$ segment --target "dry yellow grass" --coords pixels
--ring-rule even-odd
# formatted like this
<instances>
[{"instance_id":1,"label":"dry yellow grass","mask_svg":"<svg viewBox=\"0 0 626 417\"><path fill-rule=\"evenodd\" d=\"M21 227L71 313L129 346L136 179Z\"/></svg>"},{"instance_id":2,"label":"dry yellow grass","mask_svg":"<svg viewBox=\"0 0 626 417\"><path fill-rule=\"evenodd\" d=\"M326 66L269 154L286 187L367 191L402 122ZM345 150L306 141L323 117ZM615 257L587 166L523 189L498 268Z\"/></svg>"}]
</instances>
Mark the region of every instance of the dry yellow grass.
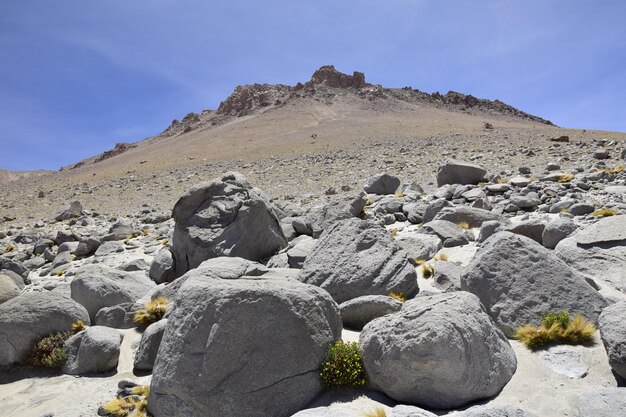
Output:
<instances>
[{"instance_id":1,"label":"dry yellow grass","mask_svg":"<svg viewBox=\"0 0 626 417\"><path fill-rule=\"evenodd\" d=\"M429 264L425 263L421 265L422 274L423 278L429 278L433 275L434 271L434 267Z\"/></svg>"},{"instance_id":2,"label":"dry yellow grass","mask_svg":"<svg viewBox=\"0 0 626 417\"><path fill-rule=\"evenodd\" d=\"M167 306L168 300L164 297L161 297L154 299L147 303L144 308L137 311L134 316L134 322L144 327L146 327L155 322L160 320L165 314L167 310Z\"/></svg>"},{"instance_id":3,"label":"dry yellow grass","mask_svg":"<svg viewBox=\"0 0 626 417\"><path fill-rule=\"evenodd\" d=\"M406 300L406 295L402 292L392 292L388 294L389 297L399 301L401 302L405 302Z\"/></svg>"},{"instance_id":4,"label":"dry yellow grass","mask_svg":"<svg viewBox=\"0 0 626 417\"><path fill-rule=\"evenodd\" d=\"M468 222L460 222L456 225L463 229L468 230L466 229L470 229L470 226Z\"/></svg>"},{"instance_id":5,"label":"dry yellow grass","mask_svg":"<svg viewBox=\"0 0 626 417\"><path fill-rule=\"evenodd\" d=\"M599 209L592 213L592 216L597 217L601 217L599 216L606 217L613 216L618 214L620 212L619 211L615 209L605 208L601 208L603 209Z\"/></svg>"},{"instance_id":6,"label":"dry yellow grass","mask_svg":"<svg viewBox=\"0 0 626 417\"><path fill-rule=\"evenodd\" d=\"M83 321L82 320L78 320L72 324L72 332L75 334L81 331L86 329L87 327Z\"/></svg>"},{"instance_id":7,"label":"dry yellow grass","mask_svg":"<svg viewBox=\"0 0 626 417\"><path fill-rule=\"evenodd\" d=\"M119 397L109 401L102 406L102 410L106 413L107 416L114 417L148 417L147 408L147 397L149 390L149 386L139 386L134 388L130 391L135 395L140 395L139 400L136 396Z\"/></svg>"},{"instance_id":8,"label":"dry yellow grass","mask_svg":"<svg viewBox=\"0 0 626 417\"><path fill-rule=\"evenodd\" d=\"M370 411L368 411L363 413L363 417L387 417L386 411L380 406L376 406Z\"/></svg>"},{"instance_id":9,"label":"dry yellow grass","mask_svg":"<svg viewBox=\"0 0 626 417\"><path fill-rule=\"evenodd\" d=\"M521 341L531 350L535 350L544 348L554 344L582 344L587 343L593 340L593 336L596 330L594 325L586 321L581 315L577 315L573 320L569 321L569 316L566 323L561 323L557 322L547 323L545 319L541 326L537 327L530 325L521 326L515 333L515 338Z\"/></svg>"},{"instance_id":10,"label":"dry yellow grass","mask_svg":"<svg viewBox=\"0 0 626 417\"><path fill-rule=\"evenodd\" d=\"M439 253L434 257L435 261L448 261L449 258L447 254L445 253Z\"/></svg>"},{"instance_id":11,"label":"dry yellow grass","mask_svg":"<svg viewBox=\"0 0 626 417\"><path fill-rule=\"evenodd\" d=\"M573 178L574 180L574 175L567 173L562 175L561 175L558 180L558 183L569 183Z\"/></svg>"}]
</instances>

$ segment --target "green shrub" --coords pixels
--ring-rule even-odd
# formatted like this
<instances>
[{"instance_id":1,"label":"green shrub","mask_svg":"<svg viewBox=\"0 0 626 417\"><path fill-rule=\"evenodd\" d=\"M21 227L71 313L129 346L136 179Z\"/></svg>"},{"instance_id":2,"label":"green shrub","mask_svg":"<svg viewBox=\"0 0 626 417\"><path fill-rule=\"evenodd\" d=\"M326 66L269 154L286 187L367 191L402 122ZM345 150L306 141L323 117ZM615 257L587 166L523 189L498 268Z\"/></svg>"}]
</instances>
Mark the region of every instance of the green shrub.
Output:
<instances>
[{"instance_id":1,"label":"green shrub","mask_svg":"<svg viewBox=\"0 0 626 417\"><path fill-rule=\"evenodd\" d=\"M68 331L66 332L54 333L44 337L37 342L35 344L31 352L26 360L27 364L38 367L55 368L59 368L67 361L67 353L64 348L64 342L72 336L72 332Z\"/></svg>"},{"instance_id":2,"label":"green shrub","mask_svg":"<svg viewBox=\"0 0 626 417\"><path fill-rule=\"evenodd\" d=\"M526 345L529 349L534 350L541 349L552 345L561 343L570 344L584 344L592 341L596 329L593 324L589 323L579 314L571 321L568 312L564 311L559 313L550 313L545 315L539 328L532 325L525 325L515 331L515 337Z\"/></svg>"},{"instance_id":3,"label":"green shrub","mask_svg":"<svg viewBox=\"0 0 626 417\"><path fill-rule=\"evenodd\" d=\"M134 322L138 324L143 327L146 327L162 319L165 314L167 310L167 306L168 300L164 297L161 297L154 299L147 303L144 308L137 311L134 316Z\"/></svg>"},{"instance_id":4,"label":"green shrub","mask_svg":"<svg viewBox=\"0 0 626 417\"><path fill-rule=\"evenodd\" d=\"M356 342L347 342L339 341L329 347L322 362L320 374L323 384L326 389L345 387L358 387L367 384L367 375L363 363L361 352Z\"/></svg>"}]
</instances>

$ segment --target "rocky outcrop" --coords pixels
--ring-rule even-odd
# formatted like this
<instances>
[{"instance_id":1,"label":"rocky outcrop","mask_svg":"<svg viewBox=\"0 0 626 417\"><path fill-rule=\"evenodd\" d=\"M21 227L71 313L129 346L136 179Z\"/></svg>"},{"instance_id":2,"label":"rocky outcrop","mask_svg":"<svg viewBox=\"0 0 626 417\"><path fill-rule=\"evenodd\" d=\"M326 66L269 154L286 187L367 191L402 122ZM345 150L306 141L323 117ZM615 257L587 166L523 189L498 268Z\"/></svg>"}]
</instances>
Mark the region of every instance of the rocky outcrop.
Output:
<instances>
[{"instance_id":1,"label":"rocky outcrop","mask_svg":"<svg viewBox=\"0 0 626 417\"><path fill-rule=\"evenodd\" d=\"M122 336L117 330L102 326L93 326L84 330L69 338L65 343L64 347L67 353L67 360L61 369L64 373L72 375L78 375L107 372L116 368L119 359Z\"/></svg>"}]
</instances>

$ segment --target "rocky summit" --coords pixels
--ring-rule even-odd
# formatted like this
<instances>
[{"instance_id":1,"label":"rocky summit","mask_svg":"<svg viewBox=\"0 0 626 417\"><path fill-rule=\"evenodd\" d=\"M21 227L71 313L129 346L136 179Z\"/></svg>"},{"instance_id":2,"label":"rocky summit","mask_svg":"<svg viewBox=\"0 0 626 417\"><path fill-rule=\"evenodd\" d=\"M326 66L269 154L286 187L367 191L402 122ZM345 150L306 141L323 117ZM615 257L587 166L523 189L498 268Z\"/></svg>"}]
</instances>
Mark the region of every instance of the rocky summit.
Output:
<instances>
[{"instance_id":1,"label":"rocky summit","mask_svg":"<svg viewBox=\"0 0 626 417\"><path fill-rule=\"evenodd\" d=\"M626 408L626 133L563 128L501 102L454 92L429 94L411 87L391 88L369 83L364 73L343 74L329 64L295 86L262 84L240 86L215 109L189 113L155 136L110 150L53 172L0 173L0 415L5 416L303 417L432 416L624 417Z\"/></svg>"}]
</instances>

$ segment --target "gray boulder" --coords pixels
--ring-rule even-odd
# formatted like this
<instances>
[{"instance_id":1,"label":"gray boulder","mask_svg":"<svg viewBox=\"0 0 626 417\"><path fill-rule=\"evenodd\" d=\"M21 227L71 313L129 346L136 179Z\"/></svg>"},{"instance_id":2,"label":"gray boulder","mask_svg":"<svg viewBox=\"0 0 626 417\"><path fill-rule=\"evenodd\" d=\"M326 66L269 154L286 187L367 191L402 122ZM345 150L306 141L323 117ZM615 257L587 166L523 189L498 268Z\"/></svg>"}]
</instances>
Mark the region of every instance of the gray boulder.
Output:
<instances>
[{"instance_id":1,"label":"gray boulder","mask_svg":"<svg viewBox=\"0 0 626 417\"><path fill-rule=\"evenodd\" d=\"M600 388L595 390L583 392L578 396L578 408L580 417L622 417L626 415L626 388Z\"/></svg>"},{"instance_id":2,"label":"gray boulder","mask_svg":"<svg viewBox=\"0 0 626 417\"><path fill-rule=\"evenodd\" d=\"M406 302L401 311L374 320L365 326L359 338L364 363L371 385L397 401L406 402L442 409L458 407L473 401L494 396L505 386L515 372L517 364L515 354L504 334L497 328L475 296L465 292L458 292L419 297Z\"/></svg>"},{"instance_id":3,"label":"gray boulder","mask_svg":"<svg viewBox=\"0 0 626 417\"><path fill-rule=\"evenodd\" d=\"M441 249L442 243L438 236L424 233L404 233L395 237L396 240L400 247L406 251L410 259L423 259L425 260L430 259L435 256L437 252Z\"/></svg>"},{"instance_id":4,"label":"gray boulder","mask_svg":"<svg viewBox=\"0 0 626 417\"><path fill-rule=\"evenodd\" d=\"M476 184L482 180L483 180L487 172L485 169L476 164L469 162L457 160L450 160L441 165L438 169L437 174L437 186L440 187L446 184Z\"/></svg>"},{"instance_id":5,"label":"gray boulder","mask_svg":"<svg viewBox=\"0 0 626 417\"><path fill-rule=\"evenodd\" d=\"M98 310L95 317L95 324L99 326L105 326L118 329L126 329L136 327L138 326L134 321L134 313L142 306L135 303L129 302L108 307L104 307Z\"/></svg>"},{"instance_id":6,"label":"gray boulder","mask_svg":"<svg viewBox=\"0 0 626 417\"><path fill-rule=\"evenodd\" d=\"M465 206L457 206L453 207L448 207L444 208L435 215L434 220L445 220L457 224L464 222L468 224L471 228L480 227L484 222L488 221L497 220L503 222L508 222L508 220L500 215L487 210Z\"/></svg>"},{"instance_id":7,"label":"gray boulder","mask_svg":"<svg viewBox=\"0 0 626 417\"><path fill-rule=\"evenodd\" d=\"M163 319L152 324L145 329L142 335L134 361L134 369L142 371L151 371L157 356L158 350L168 321L167 319Z\"/></svg>"},{"instance_id":8,"label":"gray boulder","mask_svg":"<svg viewBox=\"0 0 626 417\"><path fill-rule=\"evenodd\" d=\"M89 256L95 253L101 244L101 241L98 239L93 237L89 237L81 240L78 244L74 253L78 257L84 257Z\"/></svg>"},{"instance_id":9,"label":"gray boulder","mask_svg":"<svg viewBox=\"0 0 626 417\"><path fill-rule=\"evenodd\" d=\"M367 179L363 187L366 192L372 194L386 195L390 194L394 194L400 185L401 182L400 179L395 176L385 173L379 173Z\"/></svg>"},{"instance_id":10,"label":"gray boulder","mask_svg":"<svg viewBox=\"0 0 626 417\"><path fill-rule=\"evenodd\" d=\"M566 310L572 315L581 314L595 324L601 311L607 304L606 300L569 266L550 251L529 238L508 232L499 232L489 238L477 252L461 278L462 289L473 293L478 296L490 315L507 336L511 336L518 327L527 324L539 325L545 313Z\"/></svg>"},{"instance_id":11,"label":"gray boulder","mask_svg":"<svg viewBox=\"0 0 626 417\"><path fill-rule=\"evenodd\" d=\"M470 243L464 229L453 223L445 220L433 220L421 226L417 232L435 235L440 238L444 247L452 247L464 245Z\"/></svg>"},{"instance_id":12,"label":"gray boulder","mask_svg":"<svg viewBox=\"0 0 626 417\"><path fill-rule=\"evenodd\" d=\"M385 295L370 295L355 298L344 302L339 306L342 320L345 327L353 328L358 330L362 329L365 325L374 319L400 310L402 307L402 302Z\"/></svg>"},{"instance_id":13,"label":"gray boulder","mask_svg":"<svg viewBox=\"0 0 626 417\"><path fill-rule=\"evenodd\" d=\"M463 271L462 267L454 263L445 261L439 261L434 263L433 282L434 287L445 292L456 291L460 290L461 286L460 282Z\"/></svg>"},{"instance_id":14,"label":"gray boulder","mask_svg":"<svg viewBox=\"0 0 626 417\"><path fill-rule=\"evenodd\" d=\"M554 249L560 241L564 239L574 232L577 228L576 224L571 219L565 218L560 218L546 224L546 225L542 234L542 242L545 247L550 249Z\"/></svg>"},{"instance_id":15,"label":"gray boulder","mask_svg":"<svg viewBox=\"0 0 626 417\"><path fill-rule=\"evenodd\" d=\"M541 204L541 200L537 196L529 195L518 195L510 197L510 202L515 206L521 209L533 209Z\"/></svg>"},{"instance_id":16,"label":"gray boulder","mask_svg":"<svg viewBox=\"0 0 626 417\"><path fill-rule=\"evenodd\" d=\"M300 281L324 288L339 303L364 295L386 295L392 292L402 292L409 296L418 292L415 270L408 260L408 255L395 241L386 230L370 222L357 219L349 219L337 222L323 233L314 249L307 256L300 274Z\"/></svg>"},{"instance_id":17,"label":"gray boulder","mask_svg":"<svg viewBox=\"0 0 626 417\"><path fill-rule=\"evenodd\" d=\"M238 279L205 279L197 276L189 279L181 286L175 307L169 317L154 366L148 405L150 413L155 417L172 416L214 416L231 415L257 417L276 416L290 416L307 405L322 389L318 369L328 345L340 339L342 326L337 305L324 290L289 279L242 278Z\"/></svg>"},{"instance_id":18,"label":"gray boulder","mask_svg":"<svg viewBox=\"0 0 626 417\"><path fill-rule=\"evenodd\" d=\"M93 326L70 337L65 343L64 347L67 353L67 360L62 367L62 373L73 375L78 375L107 372L113 370L117 367L122 339L122 334L116 330L102 326Z\"/></svg>"},{"instance_id":19,"label":"gray boulder","mask_svg":"<svg viewBox=\"0 0 626 417\"><path fill-rule=\"evenodd\" d=\"M538 220L526 220L515 224L507 228L507 230L513 233L525 236L535 241L540 244L542 244L543 236L542 238L545 227L545 223Z\"/></svg>"},{"instance_id":20,"label":"gray boulder","mask_svg":"<svg viewBox=\"0 0 626 417\"><path fill-rule=\"evenodd\" d=\"M236 173L226 173L222 177L210 182L201 183L191 188L178 200L173 210L175 225L172 241L172 251L175 261L175 277L181 276L189 270L195 268L207 259L223 256L241 257L252 260L259 260L267 258L287 246L287 241L282 231L279 220L269 202L260 190L251 186L243 175Z\"/></svg>"},{"instance_id":21,"label":"gray boulder","mask_svg":"<svg viewBox=\"0 0 626 417\"><path fill-rule=\"evenodd\" d=\"M0 367L11 365L22 360L31 349L37 340L52 333L68 331L76 320L81 320L87 324L90 323L88 314L84 307L69 298L64 296L57 292L28 292L11 299L0 305Z\"/></svg>"},{"instance_id":22,"label":"gray boulder","mask_svg":"<svg viewBox=\"0 0 626 417\"><path fill-rule=\"evenodd\" d=\"M482 405L480 406L474 406L462 412L450 414L450 417L454 416L455 417L533 417L521 409L513 406L498 406Z\"/></svg>"},{"instance_id":23,"label":"gray boulder","mask_svg":"<svg viewBox=\"0 0 626 417\"><path fill-rule=\"evenodd\" d=\"M336 196L325 204L313 207L305 216L295 219L292 224L295 230L300 234L310 235L315 238L319 237L323 231L338 221L361 216L367 200L366 193L355 194L351 193Z\"/></svg>"},{"instance_id":24,"label":"gray boulder","mask_svg":"<svg viewBox=\"0 0 626 417\"><path fill-rule=\"evenodd\" d=\"M149 273L149 277L158 284L172 281L175 277L174 258L169 248L163 248L157 252L150 267Z\"/></svg>"},{"instance_id":25,"label":"gray boulder","mask_svg":"<svg viewBox=\"0 0 626 417\"><path fill-rule=\"evenodd\" d=\"M626 380L626 301L622 301L609 306L603 310L599 318L599 329L603 343L608 355L610 365L614 372Z\"/></svg>"},{"instance_id":26,"label":"gray boulder","mask_svg":"<svg viewBox=\"0 0 626 417\"><path fill-rule=\"evenodd\" d=\"M83 209L82 205L79 201L75 201L67 205L61 207L55 216L55 220L60 221L67 220L72 218L79 217L82 213Z\"/></svg>"},{"instance_id":27,"label":"gray boulder","mask_svg":"<svg viewBox=\"0 0 626 417\"><path fill-rule=\"evenodd\" d=\"M1 304L9 300L18 296L21 292L21 290L12 278L5 274L0 273L0 304Z\"/></svg>"},{"instance_id":28,"label":"gray boulder","mask_svg":"<svg viewBox=\"0 0 626 417\"><path fill-rule=\"evenodd\" d=\"M619 291L626 292L626 243L626 216L620 215L618 216L606 217L568 237L560 241L554 249L554 253L572 268L588 279L603 281Z\"/></svg>"}]
</instances>

